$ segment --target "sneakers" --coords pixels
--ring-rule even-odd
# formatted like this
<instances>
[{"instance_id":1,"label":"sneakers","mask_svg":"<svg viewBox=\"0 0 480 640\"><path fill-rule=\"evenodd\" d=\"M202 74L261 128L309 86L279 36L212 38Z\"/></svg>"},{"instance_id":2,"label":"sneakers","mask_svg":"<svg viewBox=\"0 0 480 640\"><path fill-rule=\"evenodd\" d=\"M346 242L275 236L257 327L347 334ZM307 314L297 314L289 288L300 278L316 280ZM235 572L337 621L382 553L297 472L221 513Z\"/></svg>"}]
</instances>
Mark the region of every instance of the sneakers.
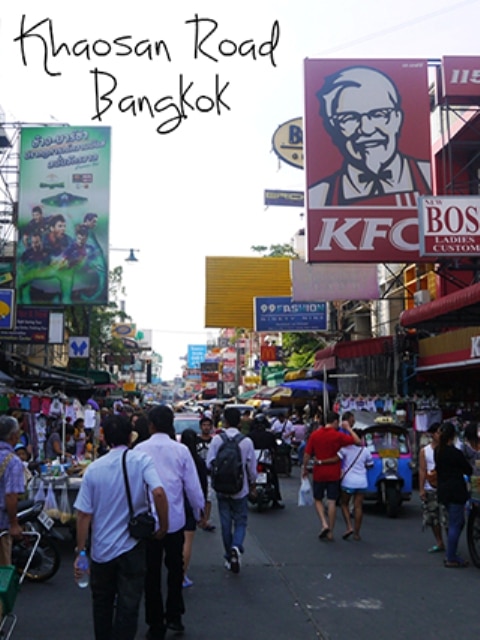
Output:
<instances>
[{"instance_id":1,"label":"sneakers","mask_svg":"<svg viewBox=\"0 0 480 640\"><path fill-rule=\"evenodd\" d=\"M230 561L231 569L232 573L238 574L240 571L241 560L240 553L238 547L232 547L230 553Z\"/></svg>"},{"instance_id":2,"label":"sneakers","mask_svg":"<svg viewBox=\"0 0 480 640\"><path fill-rule=\"evenodd\" d=\"M174 631L176 635L183 635L185 628L180 619L175 621L173 621L167 622L166 626L168 630L170 630Z\"/></svg>"},{"instance_id":3,"label":"sneakers","mask_svg":"<svg viewBox=\"0 0 480 640\"><path fill-rule=\"evenodd\" d=\"M187 576L184 576L182 587L185 588L191 587L193 585L193 581Z\"/></svg>"},{"instance_id":4,"label":"sneakers","mask_svg":"<svg viewBox=\"0 0 480 640\"><path fill-rule=\"evenodd\" d=\"M231 571L231 565L230 561L226 559L224 565L224 566L227 571Z\"/></svg>"}]
</instances>

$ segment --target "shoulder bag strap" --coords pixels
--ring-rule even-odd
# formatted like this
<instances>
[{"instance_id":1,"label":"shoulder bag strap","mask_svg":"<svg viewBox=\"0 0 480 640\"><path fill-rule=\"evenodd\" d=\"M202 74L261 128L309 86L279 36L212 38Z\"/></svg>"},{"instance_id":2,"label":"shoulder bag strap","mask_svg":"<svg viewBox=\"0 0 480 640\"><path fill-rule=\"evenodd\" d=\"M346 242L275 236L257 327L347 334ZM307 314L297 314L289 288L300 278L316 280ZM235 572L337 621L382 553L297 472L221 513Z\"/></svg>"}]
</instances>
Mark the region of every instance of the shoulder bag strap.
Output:
<instances>
[{"instance_id":1,"label":"shoulder bag strap","mask_svg":"<svg viewBox=\"0 0 480 640\"><path fill-rule=\"evenodd\" d=\"M7 466L9 462L13 457L14 455L13 453L9 453L5 458L0 468L0 479L2 478L5 472Z\"/></svg>"},{"instance_id":2,"label":"shoulder bag strap","mask_svg":"<svg viewBox=\"0 0 480 640\"><path fill-rule=\"evenodd\" d=\"M341 475L340 480L341 480L345 477L355 464L362 453L363 447L359 447L359 451L357 455L349 466Z\"/></svg>"},{"instance_id":3,"label":"shoulder bag strap","mask_svg":"<svg viewBox=\"0 0 480 640\"><path fill-rule=\"evenodd\" d=\"M134 515L133 510L130 490L126 466L126 456L128 449L126 449L123 454L122 459L122 463L125 485L130 515L131 519Z\"/></svg>"}]
</instances>

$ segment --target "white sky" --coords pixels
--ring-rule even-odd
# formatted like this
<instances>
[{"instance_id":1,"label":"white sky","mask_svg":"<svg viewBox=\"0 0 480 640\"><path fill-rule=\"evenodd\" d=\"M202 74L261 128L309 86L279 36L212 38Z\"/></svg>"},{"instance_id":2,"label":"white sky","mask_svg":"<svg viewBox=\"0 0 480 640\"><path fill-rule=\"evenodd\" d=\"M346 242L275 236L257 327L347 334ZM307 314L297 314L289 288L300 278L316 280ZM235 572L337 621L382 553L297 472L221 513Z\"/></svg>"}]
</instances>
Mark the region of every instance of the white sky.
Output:
<instances>
[{"instance_id":1,"label":"white sky","mask_svg":"<svg viewBox=\"0 0 480 640\"><path fill-rule=\"evenodd\" d=\"M6 114L6 121L57 122L78 125L104 124L112 127L112 165L110 243L112 247L141 249L137 265L122 262L128 253L110 252L110 267L125 264L126 309L139 328L153 329L153 348L164 356L164 380L179 373L188 344L200 344L217 331L204 329L205 256L252 256L251 246L287 243L302 225L299 208L263 207L263 189L304 189L303 172L280 163L271 150L271 136L280 124L303 113L303 60L307 57L369 58L422 57L438 59L445 55L478 55L478 25L480 0L405 0L396 3L390 0L244 0L235 4L224 0L168 2L137 0L134 4L84 0L76 4L58 0L4 2L0 14L0 103ZM166 41L171 61L163 55L153 60L133 56L79 57L61 55L48 61L49 69L62 74L52 77L43 71L43 47L39 38L25 40L27 67L22 64L20 46L12 40L19 35L22 13L28 29L48 17L52 20L55 42L73 44L79 40L110 40L131 34L133 43L145 39ZM221 84L230 83L223 96L230 108L220 115L193 113L175 131L165 136L155 133L166 113L151 118L143 113L135 117L119 111L116 105L125 95L149 96L153 102L169 94L178 99L179 74L183 74L186 84L195 81L188 97L213 93L217 73ZM239 42L253 37L258 46L270 37L273 21L280 21L280 39L274 54L276 67L266 58L220 57L219 62L193 58L194 28L184 23L196 15L218 21L218 29L205 43L205 51L218 55L218 42L225 38ZM95 113L94 75L90 73L95 67L114 76L118 83L112 107L99 120L91 121ZM103 75L100 86L103 93L110 86ZM48 37L46 25L35 31Z\"/></svg>"}]
</instances>

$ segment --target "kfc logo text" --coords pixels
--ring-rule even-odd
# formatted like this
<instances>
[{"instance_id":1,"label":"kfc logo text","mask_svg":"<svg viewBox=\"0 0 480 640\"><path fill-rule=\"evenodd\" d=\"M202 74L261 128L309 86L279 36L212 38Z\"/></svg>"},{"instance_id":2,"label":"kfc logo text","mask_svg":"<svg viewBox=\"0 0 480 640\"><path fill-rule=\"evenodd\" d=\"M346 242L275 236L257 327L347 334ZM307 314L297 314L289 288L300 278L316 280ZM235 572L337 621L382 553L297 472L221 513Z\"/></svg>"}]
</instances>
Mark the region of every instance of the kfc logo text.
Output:
<instances>
[{"instance_id":1,"label":"kfc logo text","mask_svg":"<svg viewBox=\"0 0 480 640\"><path fill-rule=\"evenodd\" d=\"M337 217L332 218L324 217L320 221L321 225L317 243L313 251L326 251L333 250L335 245L339 250L355 252L359 251L370 252L378 250L377 244L387 241L390 246L405 252L418 251L419 247L418 242L411 241L412 228L415 232L418 228L418 220L414 218L406 218L398 221L394 217L372 218L353 217L341 219Z\"/></svg>"}]
</instances>

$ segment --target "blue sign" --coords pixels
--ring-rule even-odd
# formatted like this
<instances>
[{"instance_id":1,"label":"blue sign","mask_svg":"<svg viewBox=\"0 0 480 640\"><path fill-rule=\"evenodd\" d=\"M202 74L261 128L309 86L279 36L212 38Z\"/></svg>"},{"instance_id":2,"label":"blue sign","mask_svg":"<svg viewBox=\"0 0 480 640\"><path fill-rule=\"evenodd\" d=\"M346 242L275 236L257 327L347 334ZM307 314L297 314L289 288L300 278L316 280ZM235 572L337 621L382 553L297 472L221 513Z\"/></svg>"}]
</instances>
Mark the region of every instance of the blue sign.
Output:
<instances>
[{"instance_id":1,"label":"blue sign","mask_svg":"<svg viewBox=\"0 0 480 640\"><path fill-rule=\"evenodd\" d=\"M264 202L265 206L289 206L304 207L305 203L304 200L304 192L298 191L270 190L264 190Z\"/></svg>"},{"instance_id":2,"label":"blue sign","mask_svg":"<svg viewBox=\"0 0 480 640\"><path fill-rule=\"evenodd\" d=\"M255 331L287 331L291 332L312 331L325 331L327 327L327 307L326 302L295 302L289 297L256 297L254 300L254 325Z\"/></svg>"},{"instance_id":3,"label":"blue sign","mask_svg":"<svg viewBox=\"0 0 480 640\"><path fill-rule=\"evenodd\" d=\"M207 345L188 345L187 352L187 367L190 369L200 369L200 364L205 361L206 356L207 352Z\"/></svg>"},{"instance_id":4,"label":"blue sign","mask_svg":"<svg viewBox=\"0 0 480 640\"><path fill-rule=\"evenodd\" d=\"M0 328L9 330L12 329L13 323L14 289L0 289Z\"/></svg>"}]
</instances>

